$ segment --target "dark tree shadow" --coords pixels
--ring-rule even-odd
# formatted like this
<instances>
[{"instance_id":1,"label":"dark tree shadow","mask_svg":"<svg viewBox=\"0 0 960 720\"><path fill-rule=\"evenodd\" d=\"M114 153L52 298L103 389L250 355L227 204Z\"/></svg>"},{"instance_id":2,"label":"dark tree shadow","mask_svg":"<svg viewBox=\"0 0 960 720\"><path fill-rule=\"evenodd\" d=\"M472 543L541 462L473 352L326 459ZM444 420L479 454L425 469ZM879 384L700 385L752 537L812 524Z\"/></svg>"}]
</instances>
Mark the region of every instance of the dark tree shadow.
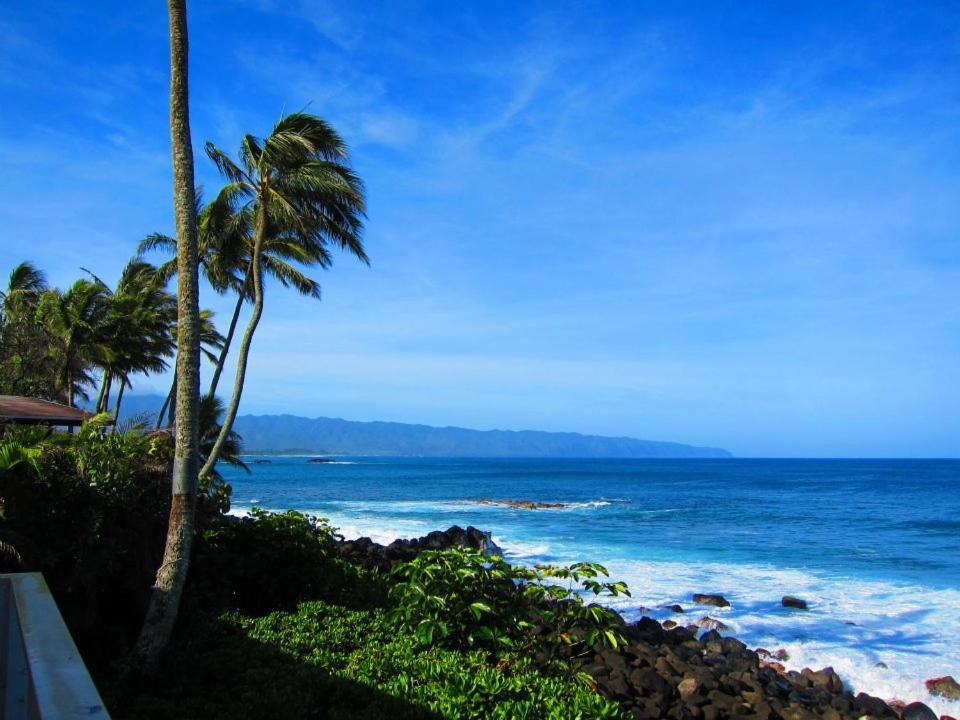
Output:
<instances>
[{"instance_id":1,"label":"dark tree shadow","mask_svg":"<svg viewBox=\"0 0 960 720\"><path fill-rule=\"evenodd\" d=\"M335 676L318 665L251 638L236 624L222 619L211 618L195 623L178 638L160 673L153 681L146 683L123 704L112 704L108 692L106 701L115 720L291 720L300 718L322 720L373 720L383 718L394 720L440 720L441 716L415 703L392 696L366 684Z\"/></svg>"}]
</instances>

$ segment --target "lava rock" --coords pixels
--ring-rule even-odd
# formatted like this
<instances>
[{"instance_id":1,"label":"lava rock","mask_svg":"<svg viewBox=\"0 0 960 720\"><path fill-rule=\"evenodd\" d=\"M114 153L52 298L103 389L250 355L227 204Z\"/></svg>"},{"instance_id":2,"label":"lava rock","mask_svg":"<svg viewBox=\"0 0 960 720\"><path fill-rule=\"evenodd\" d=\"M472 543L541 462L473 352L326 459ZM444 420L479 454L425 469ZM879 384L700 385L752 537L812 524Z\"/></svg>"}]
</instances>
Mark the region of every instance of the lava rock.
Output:
<instances>
[{"instance_id":1,"label":"lava rock","mask_svg":"<svg viewBox=\"0 0 960 720\"><path fill-rule=\"evenodd\" d=\"M715 594L694 594L691 599L695 604L712 606L717 607L730 607L730 604L723 595Z\"/></svg>"},{"instance_id":2,"label":"lava rock","mask_svg":"<svg viewBox=\"0 0 960 720\"><path fill-rule=\"evenodd\" d=\"M718 620L711 618L708 616L704 616L696 621L696 625L701 628L718 631L725 630L729 630L729 626Z\"/></svg>"},{"instance_id":3,"label":"lava rock","mask_svg":"<svg viewBox=\"0 0 960 720\"><path fill-rule=\"evenodd\" d=\"M903 708L902 715L902 720L938 720L937 715L927 706L920 702L914 702L907 705Z\"/></svg>"},{"instance_id":4,"label":"lava rock","mask_svg":"<svg viewBox=\"0 0 960 720\"><path fill-rule=\"evenodd\" d=\"M960 684L951 676L945 676L937 678L928 679L925 684L929 692L933 695L939 696L951 700L960 700Z\"/></svg>"},{"instance_id":5,"label":"lava rock","mask_svg":"<svg viewBox=\"0 0 960 720\"><path fill-rule=\"evenodd\" d=\"M792 596L786 595L788 596L783 596L781 602L783 607L807 610L809 606L805 600Z\"/></svg>"}]
</instances>

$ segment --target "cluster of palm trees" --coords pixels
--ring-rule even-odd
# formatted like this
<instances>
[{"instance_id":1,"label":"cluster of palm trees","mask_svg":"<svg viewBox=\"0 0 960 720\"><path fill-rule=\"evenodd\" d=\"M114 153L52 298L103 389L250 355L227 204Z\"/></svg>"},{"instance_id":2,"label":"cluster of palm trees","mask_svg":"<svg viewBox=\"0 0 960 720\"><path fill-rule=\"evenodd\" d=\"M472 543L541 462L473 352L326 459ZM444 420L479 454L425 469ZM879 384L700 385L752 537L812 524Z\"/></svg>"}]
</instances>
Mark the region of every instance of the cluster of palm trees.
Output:
<instances>
[{"instance_id":1,"label":"cluster of palm trees","mask_svg":"<svg viewBox=\"0 0 960 720\"><path fill-rule=\"evenodd\" d=\"M0 326L3 332L0 353L5 371L2 383L11 394L33 394L73 405L82 400L90 400L90 393L99 386L95 408L99 412L108 411L112 389L116 383L118 405L133 376L165 371L176 350L176 297L166 289L157 267L135 258L127 264L114 288L89 271L65 290L49 286L43 273L28 262L20 263L10 274L0 313ZM222 338L210 323L208 341L217 348L222 347Z\"/></svg>"},{"instance_id":2,"label":"cluster of palm trees","mask_svg":"<svg viewBox=\"0 0 960 720\"><path fill-rule=\"evenodd\" d=\"M211 310L199 311L201 353L212 365L212 377L204 395L215 398L245 303L252 308L238 348L237 373L219 445L207 458L204 474L211 472L239 407L252 340L263 311L265 277L308 297L320 298L320 284L306 273L310 267L326 268L332 263L331 247L342 248L367 263L360 236L364 210L363 185L346 163L347 150L340 136L322 119L300 112L283 117L264 140L248 135L242 139L238 163L209 142L206 151L228 182L207 204L197 191L195 208L198 237L198 263L201 275L216 294L234 294L234 308L225 337L215 327ZM96 396L95 410L116 413L133 377L168 371L177 351L177 298L167 287L177 274L176 239L156 232L144 238L113 287L89 270L65 291L49 286L43 273L26 261L12 270L3 296L0 326L7 330L0 353L8 371L5 385L13 386L18 375L6 366L20 358L22 374L44 375L31 389L35 393L73 405ZM172 423L176 409L176 373L170 391L156 417L156 426ZM12 336L42 345L28 364L13 348ZM158 266L144 260L147 253L165 254Z\"/></svg>"}]
</instances>

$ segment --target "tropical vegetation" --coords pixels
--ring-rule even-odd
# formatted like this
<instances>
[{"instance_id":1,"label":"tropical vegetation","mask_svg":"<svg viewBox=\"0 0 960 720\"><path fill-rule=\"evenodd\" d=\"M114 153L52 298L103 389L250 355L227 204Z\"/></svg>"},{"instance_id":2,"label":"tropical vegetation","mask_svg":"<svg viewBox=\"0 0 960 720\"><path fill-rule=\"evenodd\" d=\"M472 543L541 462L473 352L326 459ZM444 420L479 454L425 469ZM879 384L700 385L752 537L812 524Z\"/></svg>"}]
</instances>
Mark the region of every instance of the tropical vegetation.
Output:
<instances>
[{"instance_id":1,"label":"tropical vegetation","mask_svg":"<svg viewBox=\"0 0 960 720\"><path fill-rule=\"evenodd\" d=\"M323 717L328 718L620 718L623 711L579 671L578 657L588 648L617 647L623 640L619 617L585 598L628 592L623 584L605 581L606 569L586 562L561 568L522 568L463 549L424 553L386 573L357 563L341 552L342 538L324 520L291 512L230 516L230 488L217 470L219 462L245 468L233 423L241 401L253 340L263 313L267 281L317 299L321 288L308 271L330 267L335 249L368 263L362 239L367 199L342 137L323 119L301 111L282 116L266 136L243 135L236 160L209 142L204 150L226 182L207 204L195 184L188 101L188 38L185 0L168 0L171 80L170 109L175 234L149 233L114 283L87 269L65 288L52 286L40 268L26 261L12 269L0 297L0 394L36 397L90 409L91 419L71 434L6 423L0 435L0 571L42 571L115 718ZM137 377L170 373L172 384L155 417L120 422L121 399ZM214 294L236 296L225 335L200 305L201 277ZM226 403L216 394L245 307L250 312L236 349L236 375ZM213 368L207 391L201 395L201 360ZM158 266L147 257L162 252Z\"/></svg>"}]
</instances>

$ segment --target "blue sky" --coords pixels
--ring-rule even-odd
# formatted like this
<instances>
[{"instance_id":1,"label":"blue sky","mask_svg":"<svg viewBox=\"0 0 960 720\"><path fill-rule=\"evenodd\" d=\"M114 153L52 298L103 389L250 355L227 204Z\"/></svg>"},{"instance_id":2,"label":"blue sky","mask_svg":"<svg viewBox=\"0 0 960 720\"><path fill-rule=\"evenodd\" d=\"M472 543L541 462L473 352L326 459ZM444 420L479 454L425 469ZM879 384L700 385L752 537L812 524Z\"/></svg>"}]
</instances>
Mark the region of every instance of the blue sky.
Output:
<instances>
[{"instance_id":1,"label":"blue sky","mask_svg":"<svg viewBox=\"0 0 960 720\"><path fill-rule=\"evenodd\" d=\"M960 447L960 7L955 3L552 3L193 2L190 9L192 122L196 148L209 139L232 152L244 131L264 135L281 112L305 108L329 118L346 137L369 191L368 268L344 256L323 276L321 304L269 288L241 412L282 412L492 428L566 430L718 445L744 456L958 456ZM0 22L0 215L3 219L0 272L27 258L44 267L53 283L68 284L85 265L104 277L115 277L144 233L172 230L167 109L166 17L163 3L9 3ZM212 193L220 181L200 151L197 178ZM202 301L226 322L230 303L207 292ZM138 381L137 392L163 391L166 377Z\"/></svg>"}]
</instances>

